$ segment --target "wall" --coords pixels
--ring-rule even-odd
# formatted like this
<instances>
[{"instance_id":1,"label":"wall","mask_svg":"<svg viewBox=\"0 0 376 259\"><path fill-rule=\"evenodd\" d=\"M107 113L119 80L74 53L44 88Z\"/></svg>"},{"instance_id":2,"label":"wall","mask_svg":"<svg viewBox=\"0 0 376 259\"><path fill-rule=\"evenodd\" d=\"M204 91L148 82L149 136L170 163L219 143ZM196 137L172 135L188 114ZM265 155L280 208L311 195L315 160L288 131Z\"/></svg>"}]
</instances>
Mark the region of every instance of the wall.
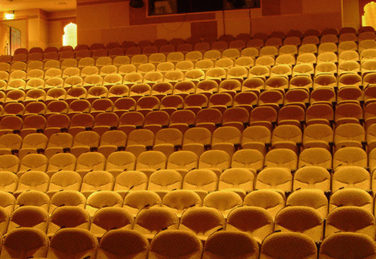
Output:
<instances>
[{"instance_id":1,"label":"wall","mask_svg":"<svg viewBox=\"0 0 376 259\"><path fill-rule=\"evenodd\" d=\"M28 47L28 19L26 18L22 18L24 19L18 18L20 19L2 21L2 25L3 24L7 26L15 28L21 31L21 46L26 47ZM2 33L1 38L5 37L4 36ZM5 32L0 32L3 33Z\"/></svg>"},{"instance_id":2,"label":"wall","mask_svg":"<svg viewBox=\"0 0 376 259\"><path fill-rule=\"evenodd\" d=\"M359 0L343 0L343 10L342 23L343 27L353 27L357 29L360 27L361 23L361 17L359 14Z\"/></svg>"},{"instance_id":3,"label":"wall","mask_svg":"<svg viewBox=\"0 0 376 259\"><path fill-rule=\"evenodd\" d=\"M144 39L154 40L160 38L170 39L176 37L187 38L191 36L195 36L231 34L264 32L269 33L275 30L280 30L286 32L292 29L298 29L304 31L311 28L322 30L327 27L340 28L342 24L341 11L342 11L341 0L264 0L261 9L224 11L202 13L180 14L149 17L145 14L147 6L137 9L129 7L129 1L109 0L77 0L77 12L78 40L79 44L91 44L95 42L107 43L112 41L121 42L125 40L138 41Z\"/></svg>"},{"instance_id":4,"label":"wall","mask_svg":"<svg viewBox=\"0 0 376 259\"><path fill-rule=\"evenodd\" d=\"M0 23L0 55L5 55L7 54L6 47L10 48L9 47L9 35L10 35L9 31L9 27L6 25L2 23L1 25Z\"/></svg>"},{"instance_id":5,"label":"wall","mask_svg":"<svg viewBox=\"0 0 376 259\"><path fill-rule=\"evenodd\" d=\"M62 36L65 32L63 30L65 26L71 22L76 24L76 10L72 10L68 11L51 12L47 14L47 38L48 46L61 47L62 45Z\"/></svg>"},{"instance_id":6,"label":"wall","mask_svg":"<svg viewBox=\"0 0 376 259\"><path fill-rule=\"evenodd\" d=\"M17 29L21 30L21 35L22 47L28 48L37 47L45 48L48 46L62 47L62 38L64 26L71 22L76 22L76 10L53 12L48 13L40 9L31 9L16 11L14 20L3 20L2 23L8 26L17 28ZM0 13L2 18L4 13Z\"/></svg>"},{"instance_id":7,"label":"wall","mask_svg":"<svg viewBox=\"0 0 376 259\"><path fill-rule=\"evenodd\" d=\"M252 32L261 32L270 33L275 30L278 30L286 32L293 29L304 31L308 29L316 29L320 31L328 27L341 28L341 0L333 0L329 1L325 0L271 0L267 1L263 1L263 11L262 16L252 19ZM264 3L269 3L266 7ZM270 6L278 6L273 8Z\"/></svg>"}]
</instances>

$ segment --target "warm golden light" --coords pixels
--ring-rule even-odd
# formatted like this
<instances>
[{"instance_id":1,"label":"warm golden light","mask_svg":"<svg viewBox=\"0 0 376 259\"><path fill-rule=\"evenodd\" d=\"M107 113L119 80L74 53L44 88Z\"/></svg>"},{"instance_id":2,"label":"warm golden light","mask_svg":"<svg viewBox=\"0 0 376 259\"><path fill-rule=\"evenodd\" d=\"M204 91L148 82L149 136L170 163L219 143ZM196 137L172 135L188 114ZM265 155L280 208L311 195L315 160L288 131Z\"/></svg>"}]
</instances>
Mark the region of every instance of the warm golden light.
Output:
<instances>
[{"instance_id":1,"label":"warm golden light","mask_svg":"<svg viewBox=\"0 0 376 259\"><path fill-rule=\"evenodd\" d=\"M364 11L365 13L363 17L362 18L362 25L365 26L371 26L375 28L376 28L376 3L372 1L366 5L365 4Z\"/></svg>"},{"instance_id":2,"label":"warm golden light","mask_svg":"<svg viewBox=\"0 0 376 259\"><path fill-rule=\"evenodd\" d=\"M4 16L5 21L6 20L10 20L14 19L15 15L14 16L14 12L10 13L5 13Z\"/></svg>"},{"instance_id":3,"label":"warm golden light","mask_svg":"<svg viewBox=\"0 0 376 259\"><path fill-rule=\"evenodd\" d=\"M73 23L70 23L64 27L63 44L63 46L65 46L69 45L73 47L77 46L77 25Z\"/></svg>"}]
</instances>

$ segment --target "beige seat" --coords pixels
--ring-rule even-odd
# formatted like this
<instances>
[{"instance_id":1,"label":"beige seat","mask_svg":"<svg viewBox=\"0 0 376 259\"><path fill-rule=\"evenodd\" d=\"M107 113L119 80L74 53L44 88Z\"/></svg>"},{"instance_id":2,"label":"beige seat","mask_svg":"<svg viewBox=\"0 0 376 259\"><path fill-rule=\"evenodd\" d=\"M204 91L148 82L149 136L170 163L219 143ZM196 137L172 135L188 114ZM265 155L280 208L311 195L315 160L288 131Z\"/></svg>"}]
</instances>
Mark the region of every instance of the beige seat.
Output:
<instances>
[{"instance_id":1,"label":"beige seat","mask_svg":"<svg viewBox=\"0 0 376 259\"><path fill-rule=\"evenodd\" d=\"M73 171L71 171L61 170L52 175L50 179L50 184L47 192L49 196L51 196L57 192L65 190L80 191L82 182L82 177L77 173Z\"/></svg>"},{"instance_id":2,"label":"beige seat","mask_svg":"<svg viewBox=\"0 0 376 259\"><path fill-rule=\"evenodd\" d=\"M196 207L194 208L190 208L185 211L184 212L180 221L179 230L187 230L193 233L202 240L204 241L214 232L219 229L223 229L225 225L225 220L221 213L217 209L213 208L205 207Z\"/></svg>"},{"instance_id":3,"label":"beige seat","mask_svg":"<svg viewBox=\"0 0 376 259\"><path fill-rule=\"evenodd\" d=\"M128 140L126 150L132 153L137 157L143 152L149 149L153 146L154 142L154 134L151 130L145 129L136 129L138 130L133 130L128 136Z\"/></svg>"},{"instance_id":4,"label":"beige seat","mask_svg":"<svg viewBox=\"0 0 376 259\"><path fill-rule=\"evenodd\" d=\"M267 149L271 142L271 132L267 127L255 125L254 126L250 126L245 129L242 134L242 136L241 145L243 149L256 149L264 155L266 154Z\"/></svg>"},{"instance_id":5,"label":"beige seat","mask_svg":"<svg viewBox=\"0 0 376 259\"><path fill-rule=\"evenodd\" d=\"M272 233L274 228L274 220L272 216L266 209L258 207L252 206L245 206L243 207L235 208L228 214L227 220L226 231L237 231L244 232L250 234L260 245L265 237Z\"/></svg>"},{"instance_id":6,"label":"beige seat","mask_svg":"<svg viewBox=\"0 0 376 259\"><path fill-rule=\"evenodd\" d=\"M232 126L237 128L238 130L243 131L245 127L244 125L246 125L249 121L249 113L248 108L250 109L252 108L252 97L253 97L257 98L254 93L247 92L245 96L244 96L246 99L247 94L251 94L249 96L251 98L247 100L251 102L245 103L239 103L240 99L238 99L240 95L240 93L237 95L235 97L237 103L235 107L229 108L223 113L222 118L222 126Z\"/></svg>"},{"instance_id":7,"label":"beige seat","mask_svg":"<svg viewBox=\"0 0 376 259\"><path fill-rule=\"evenodd\" d=\"M244 258L257 259L259 256L259 246L257 242L253 237L248 234L237 231L219 231L210 236L205 243L202 259L224 258ZM227 245L221 245L225 243Z\"/></svg>"},{"instance_id":8,"label":"beige seat","mask_svg":"<svg viewBox=\"0 0 376 259\"><path fill-rule=\"evenodd\" d=\"M337 168L332 176L332 192L344 188L357 188L365 190L370 190L371 186L371 177L369 172L365 169L361 167L357 166L353 166L347 165L349 166L341 166Z\"/></svg>"},{"instance_id":9,"label":"beige seat","mask_svg":"<svg viewBox=\"0 0 376 259\"><path fill-rule=\"evenodd\" d=\"M57 172L60 171L75 171L76 167L76 160L77 160L75 156L69 153L57 153L49 158L49 163L47 169L47 174L51 176Z\"/></svg>"},{"instance_id":10,"label":"beige seat","mask_svg":"<svg viewBox=\"0 0 376 259\"><path fill-rule=\"evenodd\" d=\"M110 172L112 174L116 177L119 174L124 171L130 170L134 170L135 166L136 160L135 156L131 153L126 151L119 151L111 153L107 158L106 163L106 171Z\"/></svg>"},{"instance_id":11,"label":"beige seat","mask_svg":"<svg viewBox=\"0 0 376 259\"><path fill-rule=\"evenodd\" d=\"M330 152L327 149L318 147L309 147L311 148L307 148L302 151L299 157L298 167L301 168L305 166L317 166L322 167L326 169L331 169L332 167L332 156Z\"/></svg>"},{"instance_id":12,"label":"beige seat","mask_svg":"<svg viewBox=\"0 0 376 259\"><path fill-rule=\"evenodd\" d=\"M98 243L97 239L87 230L75 228L65 228L55 233L55 234L51 239L50 245L47 256L49 258L70 258L68 257L77 258L82 258L87 257L94 258L96 254Z\"/></svg>"},{"instance_id":13,"label":"beige seat","mask_svg":"<svg viewBox=\"0 0 376 259\"><path fill-rule=\"evenodd\" d=\"M139 171L129 171L127 172L126 170L121 173L117 174L114 186L114 191L118 192L123 198L130 190L145 190L147 189L148 177L143 173Z\"/></svg>"},{"instance_id":14,"label":"beige seat","mask_svg":"<svg viewBox=\"0 0 376 259\"><path fill-rule=\"evenodd\" d=\"M301 145L302 139L302 132L300 128L298 126L294 125L278 125L273 131L271 140L272 148L286 148L291 150L295 152L298 152L299 148L300 143Z\"/></svg>"},{"instance_id":15,"label":"beige seat","mask_svg":"<svg viewBox=\"0 0 376 259\"><path fill-rule=\"evenodd\" d=\"M8 192L13 193L17 188L19 179L15 173L8 171L0 171L0 191L4 192Z\"/></svg>"},{"instance_id":16,"label":"beige seat","mask_svg":"<svg viewBox=\"0 0 376 259\"><path fill-rule=\"evenodd\" d=\"M214 172L219 176L222 172L230 167L231 159L231 158L228 154L228 153L222 150L208 150L201 154L199 161L198 168L201 169L206 169L210 170Z\"/></svg>"},{"instance_id":17,"label":"beige seat","mask_svg":"<svg viewBox=\"0 0 376 259\"><path fill-rule=\"evenodd\" d=\"M354 206L362 208L372 213L373 213L373 202L374 204L373 198L367 191L360 189L351 188L347 188L345 189L337 190L331 195L329 203L329 212L331 212L335 210L335 209L339 207Z\"/></svg>"},{"instance_id":18,"label":"beige seat","mask_svg":"<svg viewBox=\"0 0 376 259\"><path fill-rule=\"evenodd\" d=\"M64 206L56 208L50 216L50 220L48 225L47 236L51 237L62 228L71 228L84 229L88 230L90 226L91 222L90 216L88 212L84 209L80 207L70 206Z\"/></svg>"},{"instance_id":19,"label":"beige seat","mask_svg":"<svg viewBox=\"0 0 376 259\"><path fill-rule=\"evenodd\" d=\"M275 226L274 230L284 232L295 232L304 234L312 238L315 242L319 242L323 239L324 221L320 214L314 209L309 207L303 206L290 206L282 209L277 215L275 219Z\"/></svg>"},{"instance_id":20,"label":"beige seat","mask_svg":"<svg viewBox=\"0 0 376 259\"><path fill-rule=\"evenodd\" d=\"M323 191L331 191L331 177L329 172L325 168L318 166L311 166L307 165L297 170L294 175L293 184L293 190L306 189L319 189Z\"/></svg>"},{"instance_id":21,"label":"beige seat","mask_svg":"<svg viewBox=\"0 0 376 259\"><path fill-rule=\"evenodd\" d=\"M357 233L335 233L325 238L320 248L319 259L328 259L351 258L357 259L364 258L376 258L376 248L374 240L368 236L363 234Z\"/></svg>"},{"instance_id":22,"label":"beige seat","mask_svg":"<svg viewBox=\"0 0 376 259\"><path fill-rule=\"evenodd\" d=\"M251 111L250 120L250 126L256 125L259 126L265 126L267 129L272 130L272 124L276 122L277 120L277 112L273 107L267 106L258 106Z\"/></svg>"},{"instance_id":23,"label":"beige seat","mask_svg":"<svg viewBox=\"0 0 376 259\"><path fill-rule=\"evenodd\" d=\"M100 135L97 133L93 131L84 131L77 133L77 134L74 138L72 147L70 151L73 154L77 157L86 152L93 151L94 151L98 148L100 140Z\"/></svg>"},{"instance_id":24,"label":"beige seat","mask_svg":"<svg viewBox=\"0 0 376 259\"><path fill-rule=\"evenodd\" d=\"M285 192L291 192L292 186L292 176L289 170L284 169L286 168L280 168L277 167L273 168L266 168L259 172L259 173L255 182L255 189L270 189L279 190Z\"/></svg>"},{"instance_id":25,"label":"beige seat","mask_svg":"<svg viewBox=\"0 0 376 259\"><path fill-rule=\"evenodd\" d=\"M202 201L200 197L195 191L191 190L175 190L166 194L163 198L163 199L162 203L164 207L167 207L174 210L177 216L180 218L188 208L199 207L202 205Z\"/></svg>"},{"instance_id":26,"label":"beige seat","mask_svg":"<svg viewBox=\"0 0 376 259\"><path fill-rule=\"evenodd\" d=\"M91 217L93 217L97 210L98 210L104 207L122 207L123 202L123 198L118 193L111 191L99 191L93 193L87 198L86 203L86 209L89 213Z\"/></svg>"},{"instance_id":27,"label":"beige seat","mask_svg":"<svg viewBox=\"0 0 376 259\"><path fill-rule=\"evenodd\" d=\"M314 209L318 212L319 212L322 218L326 218L326 217L328 213L328 201L323 191L322 190L308 189L302 189L300 190L295 191L289 196L288 197L286 202L286 206L305 206L310 207Z\"/></svg>"},{"instance_id":28,"label":"beige seat","mask_svg":"<svg viewBox=\"0 0 376 259\"><path fill-rule=\"evenodd\" d=\"M241 132L238 128L231 126L223 126L218 128L213 132L212 139L212 149L217 150L222 150L226 152L232 157L232 156L236 149L240 144L241 138Z\"/></svg>"},{"instance_id":29,"label":"beige seat","mask_svg":"<svg viewBox=\"0 0 376 259\"><path fill-rule=\"evenodd\" d=\"M305 149L308 148L324 148L328 150L329 151L330 150L330 146L333 142L333 132L332 128L328 125L323 124L319 123L320 124L311 124L306 127L304 131L303 138L303 146Z\"/></svg>"},{"instance_id":30,"label":"beige seat","mask_svg":"<svg viewBox=\"0 0 376 259\"><path fill-rule=\"evenodd\" d=\"M265 167L272 168L277 167L281 167L285 169L292 170L292 171L297 169L297 163L298 161L297 156L295 152L289 149L283 148L279 148L277 149L273 149L268 152L265 156L265 161L264 163Z\"/></svg>"},{"instance_id":31,"label":"beige seat","mask_svg":"<svg viewBox=\"0 0 376 259\"><path fill-rule=\"evenodd\" d=\"M124 203L123 207L134 217L136 217L140 211L146 208L150 208L156 206L156 207L160 207L161 203L161 199L159 195L152 191L142 190L137 190L129 192L124 199Z\"/></svg>"},{"instance_id":32,"label":"beige seat","mask_svg":"<svg viewBox=\"0 0 376 259\"><path fill-rule=\"evenodd\" d=\"M89 152L81 154L77 159L76 170L77 174L78 172L82 177L90 171L94 171L99 170L97 171L105 170L106 159L101 153L97 152Z\"/></svg>"},{"instance_id":33,"label":"beige seat","mask_svg":"<svg viewBox=\"0 0 376 259\"><path fill-rule=\"evenodd\" d=\"M112 191L114 185L115 179L111 173L104 171L92 171L85 174L85 175L82 179L82 183L80 192L82 193L87 197L91 194L97 191Z\"/></svg>"},{"instance_id":34,"label":"beige seat","mask_svg":"<svg viewBox=\"0 0 376 259\"><path fill-rule=\"evenodd\" d=\"M113 207L111 208L102 208L95 213L92 219L92 222L90 226L90 231L98 238L100 238L108 232L117 229L131 229L133 225L133 216L123 208Z\"/></svg>"},{"instance_id":35,"label":"beige seat","mask_svg":"<svg viewBox=\"0 0 376 259\"><path fill-rule=\"evenodd\" d=\"M14 209L16 204L16 200L14 196L8 192L1 191L0 194L0 206L2 211L4 209L7 215L7 216L5 217L9 219L9 215L13 212Z\"/></svg>"},{"instance_id":36,"label":"beige seat","mask_svg":"<svg viewBox=\"0 0 376 259\"><path fill-rule=\"evenodd\" d=\"M261 77L250 77L243 82L242 86L242 90L245 91L250 91L254 92L258 95L259 95L261 90L265 89L265 79Z\"/></svg>"},{"instance_id":37,"label":"beige seat","mask_svg":"<svg viewBox=\"0 0 376 259\"><path fill-rule=\"evenodd\" d=\"M337 149L344 147L357 147L361 148L363 146L362 145L365 141L366 134L364 128L360 124L356 123L345 123L347 124L342 124L338 126L335 130L334 138L334 142Z\"/></svg>"},{"instance_id":38,"label":"beige seat","mask_svg":"<svg viewBox=\"0 0 376 259\"><path fill-rule=\"evenodd\" d=\"M375 238L375 219L372 213L366 209L354 206L346 206L337 208L329 213L326 220L325 237L327 237L335 233L340 232L347 232L360 233L368 236L374 240Z\"/></svg>"},{"instance_id":39,"label":"beige seat","mask_svg":"<svg viewBox=\"0 0 376 259\"><path fill-rule=\"evenodd\" d=\"M242 203L246 206L250 206L259 207L265 209L274 218L281 208L285 207L286 200L285 202L285 196L283 192L277 192L279 191L264 189L266 190L257 190L250 192L244 199L244 203Z\"/></svg>"},{"instance_id":40,"label":"beige seat","mask_svg":"<svg viewBox=\"0 0 376 259\"><path fill-rule=\"evenodd\" d=\"M20 132L21 129L23 124L23 120L19 117L14 114L11 116L7 116L2 119L0 125L0 131L1 135L8 134L6 133ZM24 109L24 107L20 107L23 109ZM11 105L13 104L8 104Z\"/></svg>"},{"instance_id":41,"label":"beige seat","mask_svg":"<svg viewBox=\"0 0 376 259\"><path fill-rule=\"evenodd\" d=\"M193 152L186 150L179 150L181 151L176 151L169 156L167 163L167 169L170 169L175 170L181 174L184 177L187 172L193 169L197 168L198 163L198 159L197 155Z\"/></svg>"},{"instance_id":42,"label":"beige seat","mask_svg":"<svg viewBox=\"0 0 376 259\"><path fill-rule=\"evenodd\" d=\"M207 195L205 197L203 201L203 206L205 207L209 207L217 209L223 215L225 219L230 212L230 211L237 207L242 205L242 197L236 193L232 191L228 190L218 190L220 191L211 192Z\"/></svg>"},{"instance_id":43,"label":"beige seat","mask_svg":"<svg viewBox=\"0 0 376 259\"><path fill-rule=\"evenodd\" d=\"M147 239L141 234L136 231L132 230L124 229L116 229L107 232L103 236L100 241L97 254L97 258L102 258L106 259L115 258L125 258L129 257L146 259L148 255L149 248L149 244Z\"/></svg>"},{"instance_id":44,"label":"beige seat","mask_svg":"<svg viewBox=\"0 0 376 259\"><path fill-rule=\"evenodd\" d=\"M33 258L42 257L46 257L48 249L49 244L49 240L44 232L38 229L28 228L20 228L12 231L7 234L3 242L0 258L20 258L35 257Z\"/></svg>"},{"instance_id":45,"label":"beige seat","mask_svg":"<svg viewBox=\"0 0 376 259\"><path fill-rule=\"evenodd\" d=\"M49 210L50 214L59 207L64 206L72 206L79 207L84 209L86 205L86 199L84 195L77 191L75 191L65 190L54 194L51 198L51 201Z\"/></svg>"},{"instance_id":46,"label":"beige seat","mask_svg":"<svg viewBox=\"0 0 376 259\"><path fill-rule=\"evenodd\" d=\"M338 127L340 124L347 123L359 123L359 120L363 119L363 114L361 106L358 103L354 102L343 102L339 104L338 104L335 111L335 121Z\"/></svg>"},{"instance_id":47,"label":"beige seat","mask_svg":"<svg viewBox=\"0 0 376 259\"><path fill-rule=\"evenodd\" d=\"M255 174L255 173L263 168L264 162L264 157L262 153L260 151L252 149L241 149L237 151L236 151L232 157L231 167L234 168L244 168L248 170L249 170Z\"/></svg>"},{"instance_id":48,"label":"beige seat","mask_svg":"<svg viewBox=\"0 0 376 259\"><path fill-rule=\"evenodd\" d=\"M336 151L333 156L333 169L335 169L340 166L358 166L366 168L368 164L367 154L366 153L363 149L356 147L345 147Z\"/></svg>"},{"instance_id":49,"label":"beige seat","mask_svg":"<svg viewBox=\"0 0 376 259\"><path fill-rule=\"evenodd\" d=\"M31 191L26 191L21 193L17 198L15 205L15 209L25 206L36 206L46 211L48 211L50 206L50 199L48 195L44 192L39 191L35 190L29 190Z\"/></svg>"},{"instance_id":50,"label":"beige seat","mask_svg":"<svg viewBox=\"0 0 376 259\"><path fill-rule=\"evenodd\" d=\"M200 259L202 252L202 244L198 238L192 233L188 231L178 230L165 230L158 234L152 241L150 245L150 249L148 259L167 258L176 258L181 257L195 259ZM175 243L174 249L171 249L171 242Z\"/></svg>"},{"instance_id":51,"label":"beige seat","mask_svg":"<svg viewBox=\"0 0 376 259\"><path fill-rule=\"evenodd\" d=\"M27 191L34 190L36 191L47 192L50 180L48 176L45 172L35 171L28 171L21 175L19 179L19 183L17 189L14 193L15 196L17 196L21 193Z\"/></svg>"},{"instance_id":52,"label":"beige seat","mask_svg":"<svg viewBox=\"0 0 376 259\"><path fill-rule=\"evenodd\" d=\"M42 153L45 150L47 145L48 139L44 134L38 133L31 133L24 137L21 148L19 151L18 155L21 160L22 160L22 158L28 154L40 152L38 153Z\"/></svg>"},{"instance_id":53,"label":"beige seat","mask_svg":"<svg viewBox=\"0 0 376 259\"><path fill-rule=\"evenodd\" d=\"M291 232L285 233L275 233L266 237L261 246L260 253L260 259L278 258L284 258L295 259L300 258L313 259L317 258L317 254L318 252L314 241L308 236L304 234Z\"/></svg>"},{"instance_id":54,"label":"beige seat","mask_svg":"<svg viewBox=\"0 0 376 259\"><path fill-rule=\"evenodd\" d=\"M149 239L153 238L157 233L163 230L171 230L178 229L179 220L174 211L168 208L164 207L159 207L153 206L155 207L151 207L140 210L135 219L133 229L143 234Z\"/></svg>"},{"instance_id":55,"label":"beige seat","mask_svg":"<svg viewBox=\"0 0 376 259\"><path fill-rule=\"evenodd\" d=\"M205 148L206 147L207 147L211 144L212 136L211 132L208 129L200 127L195 127L187 130L184 135L183 142L183 150L191 151L195 153L198 157L199 156L204 152Z\"/></svg>"},{"instance_id":56,"label":"beige seat","mask_svg":"<svg viewBox=\"0 0 376 259\"><path fill-rule=\"evenodd\" d=\"M47 211L43 209L36 206L24 206L16 209L10 216L9 222L8 231L9 232L18 228L29 228L38 229L46 233L49 220L49 216Z\"/></svg>"},{"instance_id":57,"label":"beige seat","mask_svg":"<svg viewBox=\"0 0 376 259\"><path fill-rule=\"evenodd\" d=\"M69 151L72 146L73 142L73 137L70 133L62 132L56 132L50 136L47 146L44 153L47 157L51 159L55 154L61 154L65 151ZM55 160L57 161L61 161L62 159L66 159L68 160L66 161L71 161L73 158L75 163L76 158L73 154L69 154L70 156L74 156L72 158L67 155L63 158L63 154L59 160ZM52 170L47 169L50 171ZM62 162L57 162L60 163Z\"/></svg>"},{"instance_id":58,"label":"beige seat","mask_svg":"<svg viewBox=\"0 0 376 259\"><path fill-rule=\"evenodd\" d=\"M211 191L213 191L217 190L218 181L218 177L217 174L212 171L208 169L195 169L190 171L184 176L182 187L184 189L193 190L199 194L202 199L203 200L206 195Z\"/></svg>"},{"instance_id":59,"label":"beige seat","mask_svg":"<svg viewBox=\"0 0 376 259\"><path fill-rule=\"evenodd\" d=\"M168 169L163 169L154 172L150 175L148 185L148 190L154 191L155 192L163 198L167 193L173 190L179 189L181 188L182 180L182 175L178 172L174 170Z\"/></svg>"},{"instance_id":60,"label":"beige seat","mask_svg":"<svg viewBox=\"0 0 376 259\"><path fill-rule=\"evenodd\" d=\"M234 192L241 196L242 198L243 199L247 193L253 190L254 181L256 173L256 171L251 170L244 168L233 168L235 167L225 170L220 176L218 186L218 190L229 190Z\"/></svg>"},{"instance_id":61,"label":"beige seat","mask_svg":"<svg viewBox=\"0 0 376 259\"><path fill-rule=\"evenodd\" d=\"M181 131L175 128L167 128L159 130L156 134L153 149L154 150L163 152L166 156L167 157L168 157L175 151L179 148L181 148L183 140L183 135Z\"/></svg>"},{"instance_id":62,"label":"beige seat","mask_svg":"<svg viewBox=\"0 0 376 259\"><path fill-rule=\"evenodd\" d=\"M0 156L0 167L1 171L7 171L11 172L16 173L19 171L20 161L18 157L14 155L6 154Z\"/></svg>"},{"instance_id":63,"label":"beige seat","mask_svg":"<svg viewBox=\"0 0 376 259\"><path fill-rule=\"evenodd\" d=\"M311 97L310 103L315 105L308 107L306 115L306 120L309 124L313 124L308 120L314 119L318 119L322 118L327 120L328 122L334 120L334 113L332 103L336 101L336 95L333 88L327 86L323 86L313 90L310 97ZM316 121L312 121L317 123L321 121L320 120ZM330 123L324 122L328 125Z\"/></svg>"},{"instance_id":64,"label":"beige seat","mask_svg":"<svg viewBox=\"0 0 376 259\"><path fill-rule=\"evenodd\" d=\"M161 169L165 169L166 167L167 159L165 155L162 152L158 151L147 151L140 154L137 159L136 170L140 171L144 173L148 176L149 176L154 172Z\"/></svg>"}]
</instances>

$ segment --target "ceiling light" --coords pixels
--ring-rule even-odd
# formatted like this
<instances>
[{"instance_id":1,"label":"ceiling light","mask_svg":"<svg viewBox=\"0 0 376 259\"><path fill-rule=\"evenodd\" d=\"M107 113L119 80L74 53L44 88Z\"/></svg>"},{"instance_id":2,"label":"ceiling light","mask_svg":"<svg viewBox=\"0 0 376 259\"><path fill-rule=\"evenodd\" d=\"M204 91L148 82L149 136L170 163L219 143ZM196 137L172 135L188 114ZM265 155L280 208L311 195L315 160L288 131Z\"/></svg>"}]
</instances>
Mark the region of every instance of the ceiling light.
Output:
<instances>
[{"instance_id":1,"label":"ceiling light","mask_svg":"<svg viewBox=\"0 0 376 259\"><path fill-rule=\"evenodd\" d=\"M15 15L14 16L14 11L10 13L8 12L9 13L4 13L4 19L6 20L10 20L14 19Z\"/></svg>"}]
</instances>

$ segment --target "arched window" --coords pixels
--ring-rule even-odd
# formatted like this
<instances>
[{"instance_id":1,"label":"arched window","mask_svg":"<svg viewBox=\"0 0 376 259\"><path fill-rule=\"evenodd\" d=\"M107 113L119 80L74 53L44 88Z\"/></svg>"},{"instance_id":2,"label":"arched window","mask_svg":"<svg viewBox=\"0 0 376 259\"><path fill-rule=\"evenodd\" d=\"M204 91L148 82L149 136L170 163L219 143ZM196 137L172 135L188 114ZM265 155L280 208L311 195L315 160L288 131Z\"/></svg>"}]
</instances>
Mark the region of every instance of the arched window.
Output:
<instances>
[{"instance_id":1,"label":"arched window","mask_svg":"<svg viewBox=\"0 0 376 259\"><path fill-rule=\"evenodd\" d=\"M64 27L63 44L63 46L71 45L74 49L77 45L77 25L73 23L70 23Z\"/></svg>"},{"instance_id":2,"label":"arched window","mask_svg":"<svg viewBox=\"0 0 376 259\"><path fill-rule=\"evenodd\" d=\"M373 2L367 3L364 7L364 14L362 17L362 26L371 26L375 28L376 28L376 3L372 1Z\"/></svg>"}]
</instances>

